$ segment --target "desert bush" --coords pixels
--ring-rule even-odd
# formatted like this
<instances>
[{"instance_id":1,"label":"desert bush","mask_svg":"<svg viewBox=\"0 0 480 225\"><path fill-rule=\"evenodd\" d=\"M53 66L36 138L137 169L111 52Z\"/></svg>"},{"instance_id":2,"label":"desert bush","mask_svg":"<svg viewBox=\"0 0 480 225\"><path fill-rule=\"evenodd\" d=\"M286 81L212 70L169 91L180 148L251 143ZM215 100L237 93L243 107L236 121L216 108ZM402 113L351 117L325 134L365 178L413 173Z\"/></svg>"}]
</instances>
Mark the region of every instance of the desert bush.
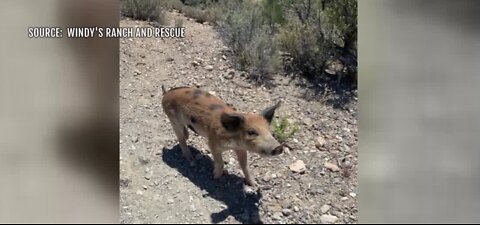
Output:
<instances>
[{"instance_id":1,"label":"desert bush","mask_svg":"<svg viewBox=\"0 0 480 225\"><path fill-rule=\"evenodd\" d=\"M121 0L121 11L124 16L130 17L134 19L140 20L153 21L163 24L166 22L164 13L164 9L160 5L160 0Z\"/></svg>"},{"instance_id":2,"label":"desert bush","mask_svg":"<svg viewBox=\"0 0 480 225\"><path fill-rule=\"evenodd\" d=\"M298 132L299 128L298 124L290 122L289 121L288 117L284 117L277 119L275 118L272 123L273 129L273 134L274 136L279 142L284 143L288 141L291 138Z\"/></svg>"},{"instance_id":3,"label":"desert bush","mask_svg":"<svg viewBox=\"0 0 480 225\"><path fill-rule=\"evenodd\" d=\"M162 7L169 10L174 9L180 11L181 11L184 5L181 0L162 0L161 3Z\"/></svg>"},{"instance_id":4,"label":"desert bush","mask_svg":"<svg viewBox=\"0 0 480 225\"><path fill-rule=\"evenodd\" d=\"M272 35L273 31L263 16L263 10L259 5L252 2L233 1L226 5L221 6L224 10L217 22L222 37L231 48L237 63L237 67L242 70L247 70L251 72L250 74L257 78L264 78L277 70L279 64L279 60L276 41Z\"/></svg>"},{"instance_id":5,"label":"desert bush","mask_svg":"<svg viewBox=\"0 0 480 225\"><path fill-rule=\"evenodd\" d=\"M203 9L195 7L184 5L181 10L182 13L187 17L192 18L196 21L200 23L209 22L215 22L216 18L216 14L214 13L213 9L209 8L207 9Z\"/></svg>"}]
</instances>

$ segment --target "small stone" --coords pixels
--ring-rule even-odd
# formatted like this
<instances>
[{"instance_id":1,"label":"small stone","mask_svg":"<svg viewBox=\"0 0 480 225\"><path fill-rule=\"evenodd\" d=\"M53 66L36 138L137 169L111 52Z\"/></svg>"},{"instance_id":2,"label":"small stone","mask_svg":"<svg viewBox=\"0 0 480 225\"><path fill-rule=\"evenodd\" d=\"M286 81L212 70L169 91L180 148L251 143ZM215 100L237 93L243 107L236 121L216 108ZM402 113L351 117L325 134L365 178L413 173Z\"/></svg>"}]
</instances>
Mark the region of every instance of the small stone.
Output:
<instances>
[{"instance_id":1,"label":"small stone","mask_svg":"<svg viewBox=\"0 0 480 225\"><path fill-rule=\"evenodd\" d=\"M246 195L252 195L256 192L255 191L252 187L245 185L244 191Z\"/></svg>"},{"instance_id":2,"label":"small stone","mask_svg":"<svg viewBox=\"0 0 480 225\"><path fill-rule=\"evenodd\" d=\"M284 216L288 216L292 214L292 210L288 209L283 209L282 212Z\"/></svg>"},{"instance_id":3,"label":"small stone","mask_svg":"<svg viewBox=\"0 0 480 225\"><path fill-rule=\"evenodd\" d=\"M194 212L196 211L196 209L194 205L191 205L190 208L191 211Z\"/></svg>"},{"instance_id":4,"label":"small stone","mask_svg":"<svg viewBox=\"0 0 480 225\"><path fill-rule=\"evenodd\" d=\"M272 219L278 221L282 219L282 215L284 215L280 212L277 212L273 214Z\"/></svg>"},{"instance_id":5,"label":"small stone","mask_svg":"<svg viewBox=\"0 0 480 225\"><path fill-rule=\"evenodd\" d=\"M284 152L285 154L290 155L291 153L289 148L288 147L284 147Z\"/></svg>"},{"instance_id":6,"label":"small stone","mask_svg":"<svg viewBox=\"0 0 480 225\"><path fill-rule=\"evenodd\" d=\"M293 163L294 164L289 165L290 170L295 173L301 173L305 171L306 167L305 168L305 164L302 160L298 160Z\"/></svg>"},{"instance_id":7,"label":"small stone","mask_svg":"<svg viewBox=\"0 0 480 225\"><path fill-rule=\"evenodd\" d=\"M336 172L340 171L340 168L336 165L332 163L328 162L325 162L324 165L324 167L334 172Z\"/></svg>"},{"instance_id":8,"label":"small stone","mask_svg":"<svg viewBox=\"0 0 480 225\"><path fill-rule=\"evenodd\" d=\"M155 186L159 186L160 183L157 181L155 181L153 182Z\"/></svg>"},{"instance_id":9,"label":"small stone","mask_svg":"<svg viewBox=\"0 0 480 225\"><path fill-rule=\"evenodd\" d=\"M134 76L137 76L141 74L141 70L140 72L137 68L135 71L134 69Z\"/></svg>"},{"instance_id":10,"label":"small stone","mask_svg":"<svg viewBox=\"0 0 480 225\"><path fill-rule=\"evenodd\" d=\"M352 191L349 195L354 198L358 195L357 194L353 192Z\"/></svg>"},{"instance_id":11,"label":"small stone","mask_svg":"<svg viewBox=\"0 0 480 225\"><path fill-rule=\"evenodd\" d=\"M205 66L205 68L207 71L211 71L215 68L214 67L210 65L206 65L208 66Z\"/></svg>"},{"instance_id":12,"label":"small stone","mask_svg":"<svg viewBox=\"0 0 480 225\"><path fill-rule=\"evenodd\" d=\"M139 137L138 136L134 136L133 138L132 136L132 141L133 143L137 143L139 141Z\"/></svg>"},{"instance_id":13,"label":"small stone","mask_svg":"<svg viewBox=\"0 0 480 225\"><path fill-rule=\"evenodd\" d=\"M263 179L265 182L269 182L271 178L271 175L268 173L266 173L263 178Z\"/></svg>"},{"instance_id":14,"label":"small stone","mask_svg":"<svg viewBox=\"0 0 480 225\"><path fill-rule=\"evenodd\" d=\"M348 197L342 197L341 200L344 201L348 200Z\"/></svg>"},{"instance_id":15,"label":"small stone","mask_svg":"<svg viewBox=\"0 0 480 225\"><path fill-rule=\"evenodd\" d=\"M195 67L200 65L200 63L196 61L193 61L192 63L193 67L194 65Z\"/></svg>"},{"instance_id":16,"label":"small stone","mask_svg":"<svg viewBox=\"0 0 480 225\"><path fill-rule=\"evenodd\" d=\"M143 192L139 190L135 193L138 195L143 195Z\"/></svg>"},{"instance_id":17,"label":"small stone","mask_svg":"<svg viewBox=\"0 0 480 225\"><path fill-rule=\"evenodd\" d=\"M182 70L181 72L180 70L180 74L185 75L187 74L187 72Z\"/></svg>"},{"instance_id":18,"label":"small stone","mask_svg":"<svg viewBox=\"0 0 480 225\"><path fill-rule=\"evenodd\" d=\"M268 211L275 212L280 212L282 211L282 207L278 204L272 204L267 206Z\"/></svg>"},{"instance_id":19,"label":"small stone","mask_svg":"<svg viewBox=\"0 0 480 225\"><path fill-rule=\"evenodd\" d=\"M306 117L306 119L305 117L303 121L305 125L310 126L312 125L312 119L308 117Z\"/></svg>"},{"instance_id":20,"label":"small stone","mask_svg":"<svg viewBox=\"0 0 480 225\"><path fill-rule=\"evenodd\" d=\"M168 204L173 204L174 202L174 200L169 198L167 201Z\"/></svg>"},{"instance_id":21,"label":"small stone","mask_svg":"<svg viewBox=\"0 0 480 225\"><path fill-rule=\"evenodd\" d=\"M150 180L151 179L150 175L146 175L143 177L147 180Z\"/></svg>"},{"instance_id":22,"label":"small stone","mask_svg":"<svg viewBox=\"0 0 480 225\"><path fill-rule=\"evenodd\" d=\"M145 190L147 190L148 187L145 185L144 185L141 187Z\"/></svg>"},{"instance_id":23,"label":"small stone","mask_svg":"<svg viewBox=\"0 0 480 225\"><path fill-rule=\"evenodd\" d=\"M277 175L276 174L272 174L271 177L273 179L277 178Z\"/></svg>"},{"instance_id":24,"label":"small stone","mask_svg":"<svg viewBox=\"0 0 480 225\"><path fill-rule=\"evenodd\" d=\"M291 187L291 184L289 183L286 184L287 187Z\"/></svg>"},{"instance_id":25,"label":"small stone","mask_svg":"<svg viewBox=\"0 0 480 225\"><path fill-rule=\"evenodd\" d=\"M170 57L169 56L166 60L167 62L171 62L175 60L174 59Z\"/></svg>"},{"instance_id":26,"label":"small stone","mask_svg":"<svg viewBox=\"0 0 480 225\"><path fill-rule=\"evenodd\" d=\"M225 60L227 60L227 57L224 55L222 55L222 59Z\"/></svg>"},{"instance_id":27,"label":"small stone","mask_svg":"<svg viewBox=\"0 0 480 225\"><path fill-rule=\"evenodd\" d=\"M344 141L343 140L343 138L341 136L337 135L336 134L336 139L340 142Z\"/></svg>"},{"instance_id":28,"label":"small stone","mask_svg":"<svg viewBox=\"0 0 480 225\"><path fill-rule=\"evenodd\" d=\"M325 215L327 214L320 216L320 220L322 224L331 224L335 223L338 219L338 217L331 215Z\"/></svg>"},{"instance_id":29,"label":"small stone","mask_svg":"<svg viewBox=\"0 0 480 225\"><path fill-rule=\"evenodd\" d=\"M316 139L315 146L320 149L322 147L326 145L327 143L325 139L322 137L320 136Z\"/></svg>"},{"instance_id":30,"label":"small stone","mask_svg":"<svg viewBox=\"0 0 480 225\"><path fill-rule=\"evenodd\" d=\"M320 208L320 209L322 213L323 214L327 213L331 208L331 206L326 204L324 205Z\"/></svg>"},{"instance_id":31,"label":"small stone","mask_svg":"<svg viewBox=\"0 0 480 225\"><path fill-rule=\"evenodd\" d=\"M294 206L293 209L295 212L299 212L299 208L296 206Z\"/></svg>"}]
</instances>

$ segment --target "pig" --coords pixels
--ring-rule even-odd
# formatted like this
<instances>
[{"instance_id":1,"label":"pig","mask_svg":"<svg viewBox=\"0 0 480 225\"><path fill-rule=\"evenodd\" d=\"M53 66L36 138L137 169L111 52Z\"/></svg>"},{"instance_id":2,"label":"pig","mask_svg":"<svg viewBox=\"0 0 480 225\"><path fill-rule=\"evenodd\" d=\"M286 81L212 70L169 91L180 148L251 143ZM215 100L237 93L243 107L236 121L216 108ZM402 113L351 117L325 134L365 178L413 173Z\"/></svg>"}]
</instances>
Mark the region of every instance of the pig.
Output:
<instances>
[{"instance_id":1,"label":"pig","mask_svg":"<svg viewBox=\"0 0 480 225\"><path fill-rule=\"evenodd\" d=\"M263 157L277 156L283 153L283 146L273 137L270 127L275 111L280 105L280 100L276 104L265 109L260 113L245 113L237 112L235 108L230 104L226 103L219 98L206 91L197 88L189 87L177 87L166 91L164 86L162 86L163 93L162 104L163 109L169 120L177 138L184 157L194 166L195 162L191 152L186 142L189 137L189 133L188 129L203 137L207 140L210 151L213 157L214 164L213 177L215 180L221 177L224 172L224 162L222 157L222 153L229 150L233 150L235 152L247 185L256 186L256 183L249 171L247 163L247 152L257 153Z\"/></svg>"}]
</instances>

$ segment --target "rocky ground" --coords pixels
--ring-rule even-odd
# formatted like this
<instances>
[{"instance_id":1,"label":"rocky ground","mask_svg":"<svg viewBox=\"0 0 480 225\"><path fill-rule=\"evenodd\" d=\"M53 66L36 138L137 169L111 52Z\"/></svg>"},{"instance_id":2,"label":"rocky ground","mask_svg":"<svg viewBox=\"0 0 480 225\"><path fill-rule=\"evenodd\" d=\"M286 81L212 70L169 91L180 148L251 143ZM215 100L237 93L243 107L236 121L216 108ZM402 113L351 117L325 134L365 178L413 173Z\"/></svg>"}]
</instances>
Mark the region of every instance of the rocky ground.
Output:
<instances>
[{"instance_id":1,"label":"rocky ground","mask_svg":"<svg viewBox=\"0 0 480 225\"><path fill-rule=\"evenodd\" d=\"M171 25L182 19L186 32L186 39L144 39L126 38L120 40L120 163L121 223L326 223L356 223L358 207L357 159L357 90L340 92L318 92L319 87L302 80L280 75L274 77L273 86L267 88L249 81L246 73L235 70L228 50L212 26L195 22L172 11L166 15ZM225 152L224 157L228 174L218 181L213 180L212 173L213 166L205 140L191 133L188 143L196 154L197 166L191 167L181 155L177 140L161 107L162 84L168 89L179 86L196 86L209 91L235 106L240 111L258 111L282 98L283 104L276 113L277 117L288 117L300 125L300 130L288 143L289 151L275 158L263 158L249 154L249 165L259 187L254 189L245 186L240 168L233 152ZM120 25L125 27L150 26L147 22L122 19Z\"/></svg>"}]
</instances>

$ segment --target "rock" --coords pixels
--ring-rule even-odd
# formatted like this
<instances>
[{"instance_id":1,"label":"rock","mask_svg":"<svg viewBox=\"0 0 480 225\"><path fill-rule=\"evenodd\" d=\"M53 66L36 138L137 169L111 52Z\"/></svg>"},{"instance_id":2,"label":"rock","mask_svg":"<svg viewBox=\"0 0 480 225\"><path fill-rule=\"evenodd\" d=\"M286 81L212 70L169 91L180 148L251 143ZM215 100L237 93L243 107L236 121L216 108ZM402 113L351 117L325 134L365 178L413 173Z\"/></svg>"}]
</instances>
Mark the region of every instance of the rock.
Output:
<instances>
[{"instance_id":1,"label":"rock","mask_svg":"<svg viewBox=\"0 0 480 225\"><path fill-rule=\"evenodd\" d=\"M147 180L150 180L151 179L150 175L146 175L143 177Z\"/></svg>"},{"instance_id":2,"label":"rock","mask_svg":"<svg viewBox=\"0 0 480 225\"><path fill-rule=\"evenodd\" d=\"M288 147L284 147L284 153L288 155L292 154L291 153L290 149Z\"/></svg>"},{"instance_id":3,"label":"rock","mask_svg":"<svg viewBox=\"0 0 480 225\"><path fill-rule=\"evenodd\" d=\"M348 200L348 197L343 197L342 196L341 201L344 201Z\"/></svg>"},{"instance_id":4,"label":"rock","mask_svg":"<svg viewBox=\"0 0 480 225\"><path fill-rule=\"evenodd\" d=\"M215 68L214 67L210 65L206 65L208 66L205 66L205 68L207 71L211 71Z\"/></svg>"},{"instance_id":5,"label":"rock","mask_svg":"<svg viewBox=\"0 0 480 225\"><path fill-rule=\"evenodd\" d=\"M278 204L271 204L267 206L267 210L271 212L280 212L282 211L282 207Z\"/></svg>"},{"instance_id":6,"label":"rock","mask_svg":"<svg viewBox=\"0 0 480 225\"><path fill-rule=\"evenodd\" d=\"M337 135L336 134L336 139L340 142L344 141L343 140L343 138L341 136Z\"/></svg>"},{"instance_id":7,"label":"rock","mask_svg":"<svg viewBox=\"0 0 480 225\"><path fill-rule=\"evenodd\" d=\"M211 24L207 21L203 23L203 25L207 25Z\"/></svg>"},{"instance_id":8,"label":"rock","mask_svg":"<svg viewBox=\"0 0 480 225\"><path fill-rule=\"evenodd\" d=\"M293 209L295 212L299 212L299 208L296 206L294 206Z\"/></svg>"},{"instance_id":9,"label":"rock","mask_svg":"<svg viewBox=\"0 0 480 225\"><path fill-rule=\"evenodd\" d=\"M134 72L134 76L136 76L141 75L141 71L140 71L137 69L135 69Z\"/></svg>"},{"instance_id":10,"label":"rock","mask_svg":"<svg viewBox=\"0 0 480 225\"><path fill-rule=\"evenodd\" d=\"M349 194L349 195L354 198L357 196L356 193L352 192Z\"/></svg>"},{"instance_id":11,"label":"rock","mask_svg":"<svg viewBox=\"0 0 480 225\"><path fill-rule=\"evenodd\" d=\"M343 147L342 151L343 150L345 152L351 152L351 148L348 146L344 144Z\"/></svg>"},{"instance_id":12,"label":"rock","mask_svg":"<svg viewBox=\"0 0 480 225\"><path fill-rule=\"evenodd\" d=\"M235 71L230 69L226 72L228 73L224 76L225 78L226 79L233 79L235 75Z\"/></svg>"},{"instance_id":13,"label":"rock","mask_svg":"<svg viewBox=\"0 0 480 225\"><path fill-rule=\"evenodd\" d=\"M305 164L302 160L298 160L293 163L294 164L289 165L290 170L295 173L301 173L305 171L306 167L305 168Z\"/></svg>"},{"instance_id":14,"label":"rock","mask_svg":"<svg viewBox=\"0 0 480 225\"><path fill-rule=\"evenodd\" d=\"M173 204L174 202L174 200L169 198L167 201L168 204Z\"/></svg>"},{"instance_id":15,"label":"rock","mask_svg":"<svg viewBox=\"0 0 480 225\"><path fill-rule=\"evenodd\" d=\"M263 178L263 179L265 182L269 182L271 178L271 175L268 173L266 173Z\"/></svg>"},{"instance_id":16,"label":"rock","mask_svg":"<svg viewBox=\"0 0 480 225\"><path fill-rule=\"evenodd\" d=\"M170 57L166 58L167 63L168 62L170 62L174 61L174 59Z\"/></svg>"},{"instance_id":17,"label":"rock","mask_svg":"<svg viewBox=\"0 0 480 225\"><path fill-rule=\"evenodd\" d=\"M222 59L225 60L227 60L227 57L224 55L222 55Z\"/></svg>"},{"instance_id":18,"label":"rock","mask_svg":"<svg viewBox=\"0 0 480 225\"><path fill-rule=\"evenodd\" d=\"M278 221L282 219L282 215L284 215L280 212L277 212L273 214L272 219Z\"/></svg>"},{"instance_id":19,"label":"rock","mask_svg":"<svg viewBox=\"0 0 480 225\"><path fill-rule=\"evenodd\" d=\"M245 184L244 191L246 195L251 195L255 194L256 191L251 187L246 185Z\"/></svg>"},{"instance_id":20,"label":"rock","mask_svg":"<svg viewBox=\"0 0 480 225\"><path fill-rule=\"evenodd\" d=\"M336 165L332 163L328 162L325 162L324 165L324 167L334 172L336 172L340 171L340 168Z\"/></svg>"},{"instance_id":21,"label":"rock","mask_svg":"<svg viewBox=\"0 0 480 225\"><path fill-rule=\"evenodd\" d=\"M134 136L133 138L132 136L132 141L133 143L137 143L139 141L139 137L138 136Z\"/></svg>"},{"instance_id":22,"label":"rock","mask_svg":"<svg viewBox=\"0 0 480 225\"><path fill-rule=\"evenodd\" d=\"M284 216L288 216L292 214L292 210L290 209L283 209L282 212Z\"/></svg>"},{"instance_id":23,"label":"rock","mask_svg":"<svg viewBox=\"0 0 480 225\"><path fill-rule=\"evenodd\" d=\"M310 126L312 125L312 119L308 117L306 117L306 119L305 117L303 121L305 125Z\"/></svg>"},{"instance_id":24,"label":"rock","mask_svg":"<svg viewBox=\"0 0 480 225\"><path fill-rule=\"evenodd\" d=\"M327 214L320 216L320 222L323 224L331 224L335 223L338 219L338 217L331 215L325 215Z\"/></svg>"},{"instance_id":25,"label":"rock","mask_svg":"<svg viewBox=\"0 0 480 225\"><path fill-rule=\"evenodd\" d=\"M327 144L327 142L323 137L319 136L316 140L315 145L318 149L319 147L319 149Z\"/></svg>"},{"instance_id":26,"label":"rock","mask_svg":"<svg viewBox=\"0 0 480 225\"><path fill-rule=\"evenodd\" d=\"M148 187L145 185L144 185L141 187L145 190L147 190Z\"/></svg>"},{"instance_id":27,"label":"rock","mask_svg":"<svg viewBox=\"0 0 480 225\"><path fill-rule=\"evenodd\" d=\"M195 67L200 66L200 63L194 60L191 64Z\"/></svg>"},{"instance_id":28,"label":"rock","mask_svg":"<svg viewBox=\"0 0 480 225\"><path fill-rule=\"evenodd\" d=\"M331 206L326 204L324 205L320 208L320 209L322 213L323 214L327 213L331 208Z\"/></svg>"}]
</instances>

